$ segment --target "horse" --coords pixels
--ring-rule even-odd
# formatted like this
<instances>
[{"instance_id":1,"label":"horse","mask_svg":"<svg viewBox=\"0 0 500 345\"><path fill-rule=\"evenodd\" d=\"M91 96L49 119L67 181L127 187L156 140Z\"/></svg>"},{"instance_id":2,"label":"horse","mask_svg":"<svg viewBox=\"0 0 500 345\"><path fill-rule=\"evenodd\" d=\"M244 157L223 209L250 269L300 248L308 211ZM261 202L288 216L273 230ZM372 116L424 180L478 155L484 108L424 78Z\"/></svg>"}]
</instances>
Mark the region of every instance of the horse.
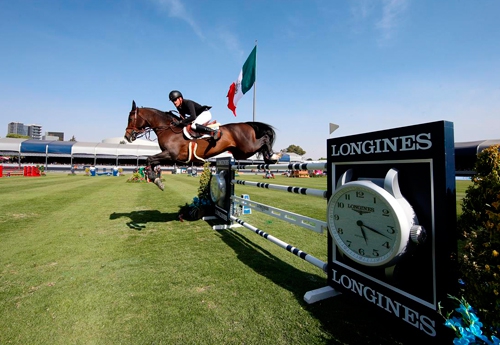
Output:
<instances>
[{"instance_id":1,"label":"horse","mask_svg":"<svg viewBox=\"0 0 500 345\"><path fill-rule=\"evenodd\" d=\"M148 172L148 178L156 182L155 167L161 164L170 165L191 163L195 165L202 165L207 159L224 152L229 151L237 161L247 159L256 153L262 155L266 164L274 164L280 156L273 153L272 148L276 136L274 127L264 123L258 122L230 123L219 127L221 137L216 141L207 136L190 139L186 138L181 128L174 124L181 119L171 111L164 112L153 108L137 107L134 100L128 118L128 123L125 133L124 138L130 143L142 136L149 135L151 129L156 134L159 146L162 152L147 158Z\"/></svg>"}]
</instances>

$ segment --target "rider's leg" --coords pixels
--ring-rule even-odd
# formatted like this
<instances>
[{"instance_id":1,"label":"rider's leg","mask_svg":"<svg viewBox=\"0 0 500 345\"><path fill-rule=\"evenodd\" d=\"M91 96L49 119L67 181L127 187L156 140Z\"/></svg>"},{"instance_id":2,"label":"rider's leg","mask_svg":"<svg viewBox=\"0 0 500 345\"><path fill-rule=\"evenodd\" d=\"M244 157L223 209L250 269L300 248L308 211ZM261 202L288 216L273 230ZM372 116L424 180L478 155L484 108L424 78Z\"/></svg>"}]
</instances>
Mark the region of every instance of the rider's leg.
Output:
<instances>
[{"instance_id":1,"label":"rider's leg","mask_svg":"<svg viewBox=\"0 0 500 345\"><path fill-rule=\"evenodd\" d=\"M215 140L218 140L220 137L220 133L218 129L213 129L205 126L202 124L206 123L211 120L211 114L209 110L203 112L195 119L191 125L191 128L198 132L201 132L210 133Z\"/></svg>"}]
</instances>

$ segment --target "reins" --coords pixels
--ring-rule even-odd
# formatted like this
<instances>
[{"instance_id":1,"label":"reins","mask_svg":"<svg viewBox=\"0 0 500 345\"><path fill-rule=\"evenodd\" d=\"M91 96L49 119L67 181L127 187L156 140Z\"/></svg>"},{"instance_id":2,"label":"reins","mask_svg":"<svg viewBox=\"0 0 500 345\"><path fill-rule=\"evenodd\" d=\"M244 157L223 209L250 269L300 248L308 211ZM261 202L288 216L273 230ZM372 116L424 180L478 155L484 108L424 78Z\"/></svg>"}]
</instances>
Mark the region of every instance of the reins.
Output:
<instances>
[{"instance_id":1,"label":"reins","mask_svg":"<svg viewBox=\"0 0 500 345\"><path fill-rule=\"evenodd\" d=\"M176 126L172 125L172 120L168 126L159 126L154 128L148 127L143 128L145 129L138 129L136 125L137 121L137 117L141 117L145 122L149 124L149 121L148 121L142 117L138 110L140 108L136 108L134 112L134 119L131 125L127 127L127 130L131 129L136 139L143 137L150 141L156 141L157 139L150 139L151 132L155 129L160 131L165 130L171 129L174 134L178 134L182 133L182 128L178 131L175 130Z\"/></svg>"}]
</instances>

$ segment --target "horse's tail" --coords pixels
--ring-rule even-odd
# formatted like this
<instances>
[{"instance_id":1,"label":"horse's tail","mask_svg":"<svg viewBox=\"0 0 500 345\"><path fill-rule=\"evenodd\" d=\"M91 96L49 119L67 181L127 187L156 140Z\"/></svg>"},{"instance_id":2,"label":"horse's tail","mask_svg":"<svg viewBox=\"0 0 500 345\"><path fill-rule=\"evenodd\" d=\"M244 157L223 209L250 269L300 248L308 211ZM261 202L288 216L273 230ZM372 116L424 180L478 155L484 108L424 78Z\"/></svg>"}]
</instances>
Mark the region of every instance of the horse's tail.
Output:
<instances>
[{"instance_id":1,"label":"horse's tail","mask_svg":"<svg viewBox=\"0 0 500 345\"><path fill-rule=\"evenodd\" d=\"M276 136L275 131L273 127L265 123L257 122L247 122L247 124L251 126L254 130L256 134L256 138L258 139L266 135L268 138L265 145L262 146L258 152L264 156L264 157L268 157L272 156L273 152L273 147Z\"/></svg>"}]
</instances>

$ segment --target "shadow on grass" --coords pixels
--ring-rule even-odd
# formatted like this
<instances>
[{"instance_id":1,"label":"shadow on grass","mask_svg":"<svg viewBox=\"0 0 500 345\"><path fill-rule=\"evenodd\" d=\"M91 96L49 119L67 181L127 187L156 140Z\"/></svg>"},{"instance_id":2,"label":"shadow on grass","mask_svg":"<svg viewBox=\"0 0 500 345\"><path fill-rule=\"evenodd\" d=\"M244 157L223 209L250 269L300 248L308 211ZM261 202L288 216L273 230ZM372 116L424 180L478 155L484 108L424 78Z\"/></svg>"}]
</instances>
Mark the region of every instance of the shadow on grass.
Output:
<instances>
[{"instance_id":1,"label":"shadow on grass","mask_svg":"<svg viewBox=\"0 0 500 345\"><path fill-rule=\"evenodd\" d=\"M125 224L131 229L140 231L146 228L146 224L150 222L167 222L174 221L178 220L178 213L163 213L157 210L143 210L139 211L134 211L127 213L117 213L113 212L108 219L113 220L121 218L128 218L131 220Z\"/></svg>"},{"instance_id":2,"label":"shadow on grass","mask_svg":"<svg viewBox=\"0 0 500 345\"><path fill-rule=\"evenodd\" d=\"M327 285L326 274L314 275L300 270L281 260L271 253L235 231L230 229L217 232L223 241L234 250L240 260L256 272L293 293L303 308L321 322L324 331L331 336L324 340L326 344L419 344L423 343L432 344L433 339L420 333L416 328L401 321L372 304L344 294L309 305L302 299L307 291L318 289ZM276 246L277 250L282 250Z\"/></svg>"}]
</instances>

